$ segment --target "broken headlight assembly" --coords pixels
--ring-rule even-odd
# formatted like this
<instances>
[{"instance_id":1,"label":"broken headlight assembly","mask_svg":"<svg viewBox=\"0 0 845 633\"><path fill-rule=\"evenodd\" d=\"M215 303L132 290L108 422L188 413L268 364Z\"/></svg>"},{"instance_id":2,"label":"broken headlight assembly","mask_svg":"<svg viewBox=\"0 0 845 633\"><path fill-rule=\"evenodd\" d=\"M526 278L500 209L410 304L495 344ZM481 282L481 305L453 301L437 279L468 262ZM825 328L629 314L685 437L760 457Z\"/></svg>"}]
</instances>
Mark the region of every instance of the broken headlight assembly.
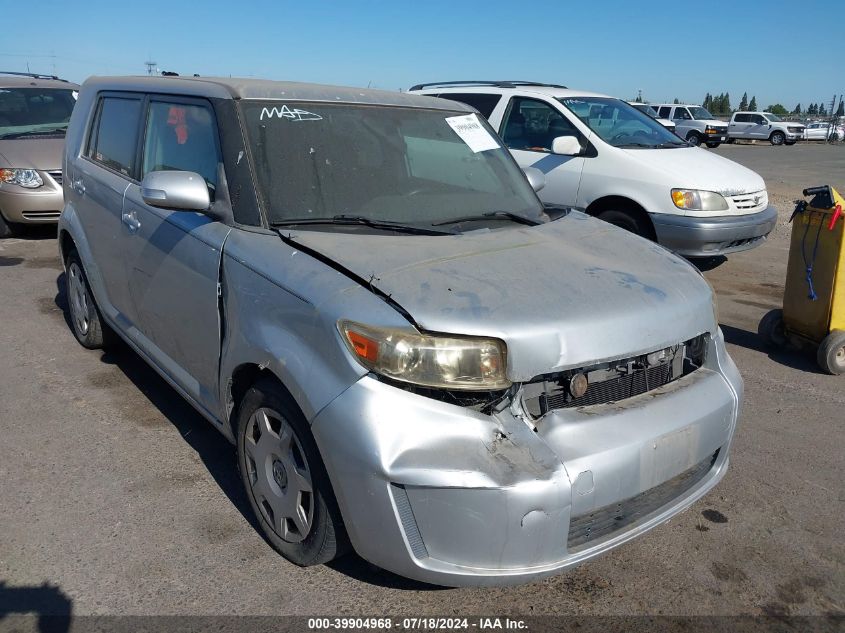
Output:
<instances>
[{"instance_id":1,"label":"broken headlight assembly","mask_svg":"<svg viewBox=\"0 0 845 633\"><path fill-rule=\"evenodd\" d=\"M686 210L697 211L723 211L729 208L726 199L720 194L712 191L681 189L672 189L671 194L673 202L677 208Z\"/></svg>"},{"instance_id":2,"label":"broken headlight assembly","mask_svg":"<svg viewBox=\"0 0 845 633\"><path fill-rule=\"evenodd\" d=\"M43 185L43 181L37 171L32 169L2 168L0 171L0 182L17 185L26 188L36 188Z\"/></svg>"},{"instance_id":3,"label":"broken headlight assembly","mask_svg":"<svg viewBox=\"0 0 845 633\"><path fill-rule=\"evenodd\" d=\"M481 391L501 390L510 387L511 383L506 376L506 347L504 341L489 338L426 334L407 329L375 327L341 319L338 323L338 328L346 345L360 363L373 372L392 380L430 388L454 390Z\"/></svg>"}]
</instances>

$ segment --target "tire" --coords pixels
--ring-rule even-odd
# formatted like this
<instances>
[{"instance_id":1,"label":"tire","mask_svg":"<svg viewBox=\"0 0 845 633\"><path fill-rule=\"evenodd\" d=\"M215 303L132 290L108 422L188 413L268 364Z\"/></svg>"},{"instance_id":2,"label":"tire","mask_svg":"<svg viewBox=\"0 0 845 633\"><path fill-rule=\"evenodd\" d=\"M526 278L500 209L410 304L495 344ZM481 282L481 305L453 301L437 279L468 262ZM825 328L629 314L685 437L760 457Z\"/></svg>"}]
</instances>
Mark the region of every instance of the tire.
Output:
<instances>
[{"instance_id":1,"label":"tire","mask_svg":"<svg viewBox=\"0 0 845 633\"><path fill-rule=\"evenodd\" d=\"M249 502L265 536L272 546L291 562L300 566L323 565L346 552L348 541L341 517L327 473L306 420L293 400L278 384L271 380L261 380L247 391L239 407L237 417L237 448L239 469Z\"/></svg>"},{"instance_id":2,"label":"tire","mask_svg":"<svg viewBox=\"0 0 845 633\"><path fill-rule=\"evenodd\" d=\"M14 233L13 224L6 221L0 213L0 238L6 238L11 237Z\"/></svg>"},{"instance_id":3,"label":"tire","mask_svg":"<svg viewBox=\"0 0 845 633\"><path fill-rule=\"evenodd\" d=\"M786 139L784 133L779 131L775 131L770 135L769 139L771 144L775 146L783 145Z\"/></svg>"},{"instance_id":4,"label":"tire","mask_svg":"<svg viewBox=\"0 0 845 633\"><path fill-rule=\"evenodd\" d=\"M686 138L687 142L691 145L697 147L701 144L702 140L699 134L695 132L689 132Z\"/></svg>"},{"instance_id":5,"label":"tire","mask_svg":"<svg viewBox=\"0 0 845 633\"><path fill-rule=\"evenodd\" d=\"M763 340L768 347L781 348L785 347L788 341L784 325L782 309L773 309L766 314L759 323L758 328L758 334Z\"/></svg>"},{"instance_id":6,"label":"tire","mask_svg":"<svg viewBox=\"0 0 845 633\"><path fill-rule=\"evenodd\" d=\"M797 141L786 141L783 143L787 146L790 146L795 145Z\"/></svg>"},{"instance_id":7,"label":"tire","mask_svg":"<svg viewBox=\"0 0 845 633\"><path fill-rule=\"evenodd\" d=\"M635 213L611 209L597 213L597 217L602 220L647 239L654 240L654 234L653 229L648 220L639 213Z\"/></svg>"},{"instance_id":8,"label":"tire","mask_svg":"<svg viewBox=\"0 0 845 633\"><path fill-rule=\"evenodd\" d=\"M729 144L734 144L736 143L736 139L734 138L728 138L726 142Z\"/></svg>"},{"instance_id":9,"label":"tire","mask_svg":"<svg viewBox=\"0 0 845 633\"><path fill-rule=\"evenodd\" d=\"M719 147L720 143L721 142L707 142L706 145L707 147L712 149L715 148Z\"/></svg>"},{"instance_id":10,"label":"tire","mask_svg":"<svg viewBox=\"0 0 845 633\"><path fill-rule=\"evenodd\" d=\"M71 250L67 257L65 265L66 295L69 308L71 327L76 338L81 345L89 349L100 349L109 345L114 339L114 335L110 328L103 322L100 312L92 293L80 258L76 250Z\"/></svg>"},{"instance_id":11,"label":"tire","mask_svg":"<svg viewBox=\"0 0 845 633\"><path fill-rule=\"evenodd\" d=\"M836 375L840 375L845 373L845 330L832 330L822 342L817 353L817 360L820 367L829 374Z\"/></svg>"}]
</instances>

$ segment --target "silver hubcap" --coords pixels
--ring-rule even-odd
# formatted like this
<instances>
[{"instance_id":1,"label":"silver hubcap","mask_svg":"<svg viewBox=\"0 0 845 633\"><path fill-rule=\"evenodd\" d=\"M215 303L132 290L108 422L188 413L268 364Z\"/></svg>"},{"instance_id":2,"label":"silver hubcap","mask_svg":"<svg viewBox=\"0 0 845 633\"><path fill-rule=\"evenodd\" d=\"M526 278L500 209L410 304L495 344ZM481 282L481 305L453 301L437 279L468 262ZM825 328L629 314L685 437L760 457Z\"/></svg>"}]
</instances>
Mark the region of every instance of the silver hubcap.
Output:
<instances>
[{"instance_id":1,"label":"silver hubcap","mask_svg":"<svg viewBox=\"0 0 845 633\"><path fill-rule=\"evenodd\" d=\"M78 332L83 336L87 334L90 325L89 320L89 300L81 270L75 262L70 265L67 273L68 277L68 294L72 320Z\"/></svg>"},{"instance_id":2,"label":"silver hubcap","mask_svg":"<svg viewBox=\"0 0 845 633\"><path fill-rule=\"evenodd\" d=\"M271 409L261 407L249 418L245 441L246 463L252 494L263 516L280 538L289 542L301 542L308 534L312 526L314 510L313 486L310 468L301 445L291 426L282 416Z\"/></svg>"},{"instance_id":3,"label":"silver hubcap","mask_svg":"<svg viewBox=\"0 0 845 633\"><path fill-rule=\"evenodd\" d=\"M777 145L781 144L783 142L783 138L780 134L775 134L772 139L774 144Z\"/></svg>"}]
</instances>

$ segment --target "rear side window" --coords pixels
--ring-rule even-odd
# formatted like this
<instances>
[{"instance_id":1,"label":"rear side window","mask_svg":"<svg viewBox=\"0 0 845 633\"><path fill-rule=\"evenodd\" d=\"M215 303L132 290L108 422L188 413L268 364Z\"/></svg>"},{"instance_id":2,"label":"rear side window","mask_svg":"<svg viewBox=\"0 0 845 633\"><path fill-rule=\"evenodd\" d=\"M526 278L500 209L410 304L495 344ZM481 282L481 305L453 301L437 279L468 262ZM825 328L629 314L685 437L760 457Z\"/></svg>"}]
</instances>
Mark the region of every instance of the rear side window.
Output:
<instances>
[{"instance_id":1,"label":"rear side window","mask_svg":"<svg viewBox=\"0 0 845 633\"><path fill-rule=\"evenodd\" d=\"M180 170L196 172L204 178L213 194L217 184L217 173L220 157L214 116L209 108L199 105L152 101L150 105L146 125L142 166L142 177L152 171Z\"/></svg>"},{"instance_id":2,"label":"rear side window","mask_svg":"<svg viewBox=\"0 0 845 633\"><path fill-rule=\"evenodd\" d=\"M134 175L137 140L137 135L141 109L141 101L137 99L106 97L101 99L97 118L89 143L87 157L121 174L130 177Z\"/></svg>"},{"instance_id":3,"label":"rear side window","mask_svg":"<svg viewBox=\"0 0 845 633\"><path fill-rule=\"evenodd\" d=\"M463 103L473 107L488 120L501 98L501 95L493 94L471 93L443 93L438 97Z\"/></svg>"},{"instance_id":4,"label":"rear side window","mask_svg":"<svg viewBox=\"0 0 845 633\"><path fill-rule=\"evenodd\" d=\"M663 106L664 107L660 107L659 112L658 110L660 118L669 118L670 110L671 112L671 107Z\"/></svg>"},{"instance_id":5,"label":"rear side window","mask_svg":"<svg viewBox=\"0 0 845 633\"><path fill-rule=\"evenodd\" d=\"M739 113L735 115L734 121L737 122L747 122L751 121L751 115L747 114L739 114Z\"/></svg>"}]
</instances>

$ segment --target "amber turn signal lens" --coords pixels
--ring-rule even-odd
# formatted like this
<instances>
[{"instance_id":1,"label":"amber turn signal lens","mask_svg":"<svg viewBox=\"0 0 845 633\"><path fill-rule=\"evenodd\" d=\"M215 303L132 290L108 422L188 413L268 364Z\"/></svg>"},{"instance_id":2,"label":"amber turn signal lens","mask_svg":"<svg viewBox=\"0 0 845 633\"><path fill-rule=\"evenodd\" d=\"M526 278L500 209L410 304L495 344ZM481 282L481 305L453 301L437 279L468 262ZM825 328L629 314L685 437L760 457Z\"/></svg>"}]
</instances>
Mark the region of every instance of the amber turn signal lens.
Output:
<instances>
[{"instance_id":1,"label":"amber turn signal lens","mask_svg":"<svg viewBox=\"0 0 845 633\"><path fill-rule=\"evenodd\" d=\"M378 359L378 344L375 340L370 339L355 331L346 331L346 335L351 343L353 349L358 356L371 362L376 362Z\"/></svg>"}]
</instances>

